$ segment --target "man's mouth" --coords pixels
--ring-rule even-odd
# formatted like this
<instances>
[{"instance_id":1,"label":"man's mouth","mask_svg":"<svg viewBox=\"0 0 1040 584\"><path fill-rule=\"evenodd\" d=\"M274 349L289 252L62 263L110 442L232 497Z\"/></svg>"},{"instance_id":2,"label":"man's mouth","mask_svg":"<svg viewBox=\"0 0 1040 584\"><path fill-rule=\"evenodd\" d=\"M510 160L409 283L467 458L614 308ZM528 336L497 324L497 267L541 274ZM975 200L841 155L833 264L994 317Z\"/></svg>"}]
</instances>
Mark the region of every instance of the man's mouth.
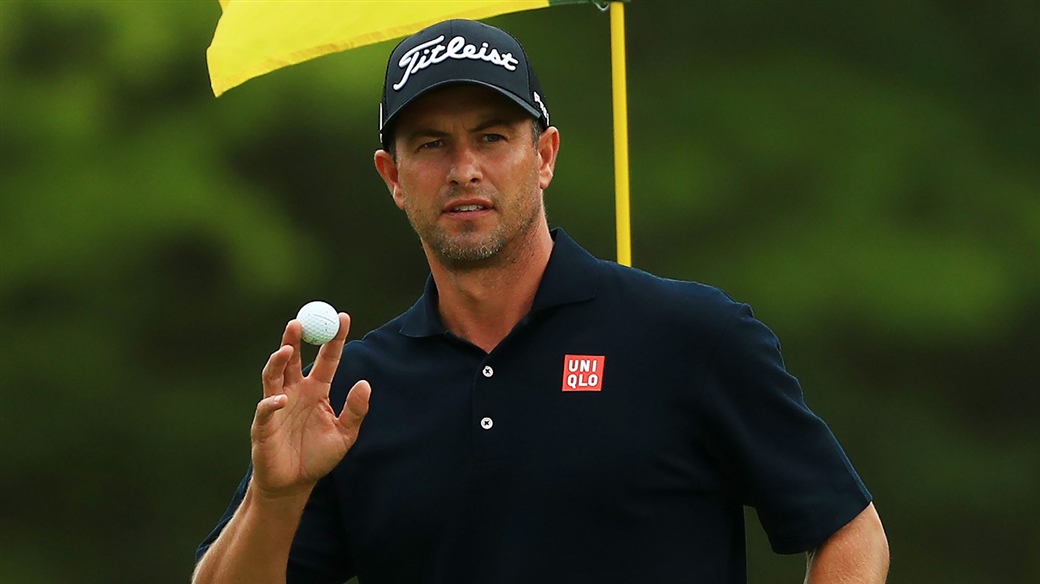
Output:
<instances>
[{"instance_id":1,"label":"man's mouth","mask_svg":"<svg viewBox=\"0 0 1040 584\"><path fill-rule=\"evenodd\" d=\"M482 214L486 212L490 212L494 207L490 200L485 199L481 197L471 197L461 197L453 201L448 202L442 210L443 213L451 215L458 216L469 214Z\"/></svg>"}]
</instances>

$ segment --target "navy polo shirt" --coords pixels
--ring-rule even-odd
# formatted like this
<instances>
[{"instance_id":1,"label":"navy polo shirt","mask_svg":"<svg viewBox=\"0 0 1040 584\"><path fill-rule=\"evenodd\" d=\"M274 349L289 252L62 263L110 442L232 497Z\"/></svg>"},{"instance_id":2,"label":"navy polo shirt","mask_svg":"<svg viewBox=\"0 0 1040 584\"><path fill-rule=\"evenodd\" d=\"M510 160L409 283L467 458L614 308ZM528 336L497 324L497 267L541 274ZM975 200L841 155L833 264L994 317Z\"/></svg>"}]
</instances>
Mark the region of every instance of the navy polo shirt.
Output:
<instances>
[{"instance_id":1,"label":"navy polo shirt","mask_svg":"<svg viewBox=\"0 0 1040 584\"><path fill-rule=\"evenodd\" d=\"M370 409L356 443L341 463L316 486L294 540L289 567L289 583L339 583L356 574L362 584L655 582L742 583L746 581L743 505L754 507L775 551L791 554L815 547L868 506L869 494L827 426L805 406L799 384L784 368L777 339L749 310L713 287L661 278L593 257L557 229L554 248L531 310L490 354L447 331L438 316L436 288L430 278L423 296L408 312L345 347L330 402L341 409L347 391L360 378L372 382ZM201 555L241 502L247 476L223 520L199 549Z\"/></svg>"}]
</instances>

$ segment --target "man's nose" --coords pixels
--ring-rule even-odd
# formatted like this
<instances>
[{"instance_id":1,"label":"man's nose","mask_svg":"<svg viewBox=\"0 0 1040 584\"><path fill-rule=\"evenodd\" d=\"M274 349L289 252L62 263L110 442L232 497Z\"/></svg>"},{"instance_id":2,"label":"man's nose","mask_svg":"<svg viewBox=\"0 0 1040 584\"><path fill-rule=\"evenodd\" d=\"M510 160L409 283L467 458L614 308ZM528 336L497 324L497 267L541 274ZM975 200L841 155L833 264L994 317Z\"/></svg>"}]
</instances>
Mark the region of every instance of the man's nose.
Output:
<instances>
[{"instance_id":1,"label":"man's nose","mask_svg":"<svg viewBox=\"0 0 1040 584\"><path fill-rule=\"evenodd\" d=\"M482 179L482 174L479 155L473 148L467 145L458 147L454 149L452 163L449 175L449 179L452 184L457 186L473 184L478 184Z\"/></svg>"}]
</instances>

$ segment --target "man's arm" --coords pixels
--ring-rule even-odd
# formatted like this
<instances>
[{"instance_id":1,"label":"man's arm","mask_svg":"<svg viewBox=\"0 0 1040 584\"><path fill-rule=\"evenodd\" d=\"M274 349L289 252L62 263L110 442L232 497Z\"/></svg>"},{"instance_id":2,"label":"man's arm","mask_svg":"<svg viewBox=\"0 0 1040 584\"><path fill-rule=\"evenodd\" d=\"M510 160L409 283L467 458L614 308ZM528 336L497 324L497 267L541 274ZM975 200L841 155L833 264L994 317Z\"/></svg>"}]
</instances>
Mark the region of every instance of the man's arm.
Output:
<instances>
[{"instance_id":1,"label":"man's arm","mask_svg":"<svg viewBox=\"0 0 1040 584\"><path fill-rule=\"evenodd\" d=\"M197 566L192 581L197 584L237 582L263 584L284 584L290 547L310 492L281 499L271 500L257 493L251 482L239 507L231 520L210 547Z\"/></svg>"},{"instance_id":2,"label":"man's arm","mask_svg":"<svg viewBox=\"0 0 1040 584\"><path fill-rule=\"evenodd\" d=\"M835 533L817 548L807 553L806 584L885 584L889 567L889 551L887 539L879 517L872 502L855 518Z\"/></svg>"},{"instance_id":3,"label":"man's arm","mask_svg":"<svg viewBox=\"0 0 1040 584\"><path fill-rule=\"evenodd\" d=\"M334 339L321 347L310 374L303 376L300 357L301 323L295 319L287 325L279 350L272 354L263 370L264 397L258 404L251 431L252 474L241 505L199 562L192 580L196 584L284 584L291 545L311 493L318 481L332 470L356 441L360 426L367 413L371 389L366 381L360 381L349 391L341 414L337 416L329 402L331 383L338 367L349 325L349 316L340 312L340 331Z\"/></svg>"}]
</instances>

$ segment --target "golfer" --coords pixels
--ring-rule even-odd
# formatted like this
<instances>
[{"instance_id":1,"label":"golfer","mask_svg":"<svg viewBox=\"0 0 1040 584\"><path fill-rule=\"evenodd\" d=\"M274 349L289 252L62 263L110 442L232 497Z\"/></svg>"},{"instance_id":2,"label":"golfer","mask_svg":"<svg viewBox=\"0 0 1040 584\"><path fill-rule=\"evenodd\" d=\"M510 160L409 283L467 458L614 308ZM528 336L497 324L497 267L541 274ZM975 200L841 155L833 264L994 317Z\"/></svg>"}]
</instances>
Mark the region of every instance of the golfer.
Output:
<instances>
[{"instance_id":1,"label":"golfer","mask_svg":"<svg viewBox=\"0 0 1040 584\"><path fill-rule=\"evenodd\" d=\"M746 306L705 285L664 279L591 256L562 230L548 228L543 196L552 181L561 138L525 51L511 35L479 22L455 20L437 24L402 41L389 58L380 113L382 148L375 153L375 167L418 235L432 273L420 298L404 315L346 345L349 317L342 313L339 335L321 348L311 369L300 367L301 323L291 320L262 373L264 393L251 428L252 464L224 517L199 549L195 583L341 583L356 575L362 584L477 583L667 583L730 584L746 582L744 507L753 507L776 553L807 553L809 583L884 583L888 562L887 541L870 495L828 427L806 407L798 381L784 369L777 340Z\"/></svg>"}]
</instances>

